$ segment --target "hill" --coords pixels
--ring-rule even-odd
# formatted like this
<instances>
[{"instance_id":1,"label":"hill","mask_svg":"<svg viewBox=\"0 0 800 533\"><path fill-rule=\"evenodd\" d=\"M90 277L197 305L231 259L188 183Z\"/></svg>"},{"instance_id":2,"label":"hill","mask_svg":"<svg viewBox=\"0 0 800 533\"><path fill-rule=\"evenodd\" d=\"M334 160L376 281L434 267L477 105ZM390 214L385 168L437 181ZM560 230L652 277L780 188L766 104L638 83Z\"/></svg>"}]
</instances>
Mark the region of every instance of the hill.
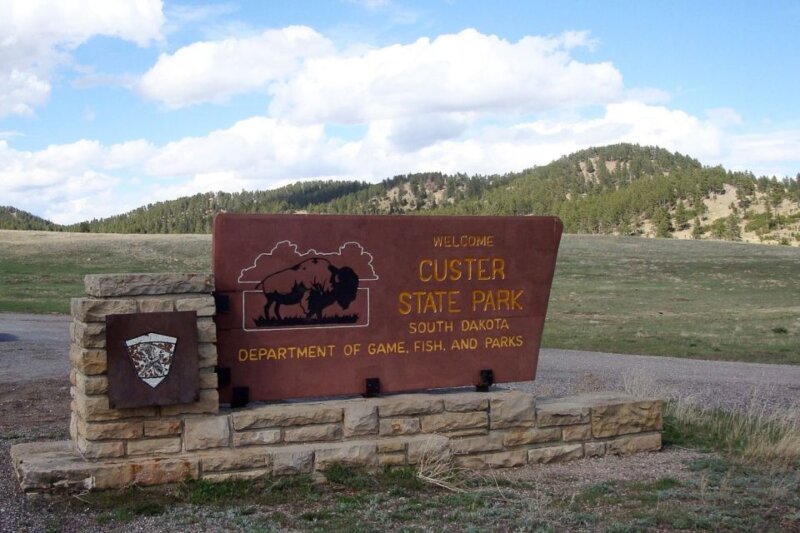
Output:
<instances>
[{"instance_id":1,"label":"hill","mask_svg":"<svg viewBox=\"0 0 800 533\"><path fill-rule=\"evenodd\" d=\"M751 172L730 172L721 167L708 167L687 156L655 147L621 144L582 150L545 165L520 172L489 176L447 175L435 172L395 176L373 185L357 181L315 181L301 182L274 190L233 193L207 193L148 205L121 215L65 227L72 231L136 233L209 233L214 215L220 212L277 213L434 214L551 214L561 216L567 232L749 241L800 245L800 174L797 179L756 178Z\"/></svg>"},{"instance_id":2,"label":"hill","mask_svg":"<svg viewBox=\"0 0 800 533\"><path fill-rule=\"evenodd\" d=\"M49 231L60 230L59 226L51 222L25 211L9 206L0 206L0 229L25 230L32 230Z\"/></svg>"}]
</instances>

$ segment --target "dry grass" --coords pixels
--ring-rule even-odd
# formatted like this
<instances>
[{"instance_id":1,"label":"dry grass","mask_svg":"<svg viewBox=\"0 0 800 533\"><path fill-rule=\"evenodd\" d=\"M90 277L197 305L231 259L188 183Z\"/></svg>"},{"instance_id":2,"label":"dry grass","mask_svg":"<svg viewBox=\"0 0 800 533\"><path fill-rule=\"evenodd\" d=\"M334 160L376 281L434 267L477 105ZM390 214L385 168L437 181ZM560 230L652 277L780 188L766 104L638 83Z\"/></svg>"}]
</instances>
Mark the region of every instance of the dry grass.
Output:
<instances>
[{"instance_id":1,"label":"dry grass","mask_svg":"<svg viewBox=\"0 0 800 533\"><path fill-rule=\"evenodd\" d=\"M669 438L685 439L692 443L730 453L748 462L788 468L800 465L800 402L788 408L770 407L754 390L744 410L731 411L701 406L692 397L681 397L673 390L662 388L653 380L645 376L629 375L623 377L624 389L630 394L646 397L659 397L666 400L665 417L668 426L665 430Z\"/></svg>"},{"instance_id":2,"label":"dry grass","mask_svg":"<svg viewBox=\"0 0 800 533\"><path fill-rule=\"evenodd\" d=\"M449 448L435 445L433 438L428 438L423 447L415 471L417 479L425 483L457 493L466 492L463 487L464 479L462 470L455 466Z\"/></svg>"}]
</instances>

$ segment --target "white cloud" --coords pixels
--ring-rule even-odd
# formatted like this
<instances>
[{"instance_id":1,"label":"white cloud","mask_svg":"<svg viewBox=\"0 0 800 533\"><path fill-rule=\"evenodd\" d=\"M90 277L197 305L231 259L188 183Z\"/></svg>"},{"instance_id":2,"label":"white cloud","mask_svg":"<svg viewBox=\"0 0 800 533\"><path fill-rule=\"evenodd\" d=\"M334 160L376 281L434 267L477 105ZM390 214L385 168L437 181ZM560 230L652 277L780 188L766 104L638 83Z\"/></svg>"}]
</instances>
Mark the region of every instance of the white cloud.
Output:
<instances>
[{"instance_id":1,"label":"white cloud","mask_svg":"<svg viewBox=\"0 0 800 533\"><path fill-rule=\"evenodd\" d=\"M740 170L754 170L758 174L795 177L800 171L800 130L783 130L765 133L749 134L742 134L733 139L728 151L726 162L732 168ZM788 166L787 163L793 163L795 166Z\"/></svg>"},{"instance_id":2,"label":"white cloud","mask_svg":"<svg viewBox=\"0 0 800 533\"><path fill-rule=\"evenodd\" d=\"M335 142L326 139L323 125L303 126L294 126L278 120L264 117L253 117L236 123L229 128L214 131L203 137L188 137L165 145L146 164L147 173L154 176L186 176L234 171L243 179L259 180L263 183L289 176L327 175L332 158L325 153L336 151Z\"/></svg>"},{"instance_id":3,"label":"white cloud","mask_svg":"<svg viewBox=\"0 0 800 533\"><path fill-rule=\"evenodd\" d=\"M367 9L373 10L383 8L389 6L392 2L389 0L345 0L349 3L353 4L358 5Z\"/></svg>"},{"instance_id":4,"label":"white cloud","mask_svg":"<svg viewBox=\"0 0 800 533\"><path fill-rule=\"evenodd\" d=\"M4 72L0 70L0 117L10 114L29 115L33 112L33 108L46 102L50 91L50 85L41 79L34 73L22 71L12 68Z\"/></svg>"},{"instance_id":5,"label":"white cloud","mask_svg":"<svg viewBox=\"0 0 800 533\"><path fill-rule=\"evenodd\" d=\"M46 103L50 90L49 78L55 67L68 61L68 53L95 35L103 35L131 41L142 46L161 38L160 30L163 20L161 0L114 1L110 0L60 0L56 2L41 0L4 0L0 5L0 117L12 114L22 115L31 114L35 107Z\"/></svg>"},{"instance_id":6,"label":"white cloud","mask_svg":"<svg viewBox=\"0 0 800 533\"><path fill-rule=\"evenodd\" d=\"M128 1L112 0L61 0L54 2L47 0L6 0L0 6L0 31L4 36L4 41L39 42L47 46L59 44L72 49L95 35L105 35L131 41L143 46L154 40L160 39L160 28L163 23L162 0L132 0Z\"/></svg>"},{"instance_id":7,"label":"white cloud","mask_svg":"<svg viewBox=\"0 0 800 533\"><path fill-rule=\"evenodd\" d=\"M232 95L246 93L257 90L265 90L269 83L282 79L295 72L304 58L330 52L332 48L330 41L312 29L304 26L292 26L279 30L268 30L254 37L197 42L181 48L172 54L162 54L156 63L142 78L139 84L139 90L145 97L160 101L172 109L204 102L224 102Z\"/></svg>"},{"instance_id":8,"label":"white cloud","mask_svg":"<svg viewBox=\"0 0 800 533\"><path fill-rule=\"evenodd\" d=\"M413 43L308 59L298 74L270 88L274 95L269 108L271 115L303 123L333 122L351 124L431 113L471 112L480 113L527 113L568 106L581 106L606 103L618 98L622 89L622 75L609 63L583 63L571 58L570 49L592 44L585 32L568 32L556 37L524 37L515 43L470 29L456 34L439 36L433 40L422 38Z\"/></svg>"},{"instance_id":9,"label":"white cloud","mask_svg":"<svg viewBox=\"0 0 800 533\"><path fill-rule=\"evenodd\" d=\"M268 117L252 117L203 136L189 137L157 147L144 139L106 146L96 141L84 140L34 151L15 150L0 139L0 197L5 203L67 223L118 213L144 204L199 192L267 189L306 179L335 177L376 181L397 174L419 171L434 171L491 174L519 170L544 163L582 148L622 142L653 144L688 154L706 164L722 164L727 167L751 169L757 174L795 175L800 151L800 130L742 135L727 130L712 120L696 117L679 110L633 102L609 103L601 117L589 119L574 116L568 119L530 120L505 125L459 122L459 117L445 116L427 142L399 147L404 132L416 126L405 118L372 121L361 138L347 141L326 135L324 125L303 126Z\"/></svg>"},{"instance_id":10,"label":"white cloud","mask_svg":"<svg viewBox=\"0 0 800 533\"><path fill-rule=\"evenodd\" d=\"M203 102L224 102L234 95L262 91L271 95L270 115L302 124L330 122L349 124L417 116L421 114L470 113L529 113L559 107L601 104L621 98L622 75L609 62L585 63L573 59L570 51L579 47L593 48L594 43L586 32L567 32L555 37L528 37L512 42L471 29L433 39L423 38L413 43L375 48L361 46L338 51L326 37L307 27L293 26L278 30L268 30L257 36L197 42L184 47L171 54L162 54L156 63L140 80L139 92L174 109Z\"/></svg>"}]
</instances>

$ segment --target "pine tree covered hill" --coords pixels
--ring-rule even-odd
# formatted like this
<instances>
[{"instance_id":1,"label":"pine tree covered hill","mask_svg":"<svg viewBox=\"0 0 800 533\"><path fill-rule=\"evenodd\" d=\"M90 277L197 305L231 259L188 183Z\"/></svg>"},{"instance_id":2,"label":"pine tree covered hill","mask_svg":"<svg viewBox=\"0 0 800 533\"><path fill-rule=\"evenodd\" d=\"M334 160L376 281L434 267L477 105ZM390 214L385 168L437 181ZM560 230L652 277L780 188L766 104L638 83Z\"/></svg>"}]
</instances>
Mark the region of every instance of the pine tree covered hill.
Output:
<instances>
[{"instance_id":1,"label":"pine tree covered hill","mask_svg":"<svg viewBox=\"0 0 800 533\"><path fill-rule=\"evenodd\" d=\"M695 159L655 147L621 144L582 150L541 167L503 175L486 176L448 175L433 172L397 176L376 184L353 181L306 181L273 190L233 193L207 193L148 205L121 215L62 228L71 231L138 233L209 233L214 215L221 212L263 213L422 214L559 215L567 232L740 240L744 238L800 245L800 175L795 179L756 178L752 173L727 171L721 167L705 167ZM0 210L0 229L4 220Z\"/></svg>"},{"instance_id":2,"label":"pine tree covered hill","mask_svg":"<svg viewBox=\"0 0 800 533\"><path fill-rule=\"evenodd\" d=\"M58 230L59 226L51 222L27 212L10 206L0 206L0 229L25 230L30 230L51 231Z\"/></svg>"}]
</instances>

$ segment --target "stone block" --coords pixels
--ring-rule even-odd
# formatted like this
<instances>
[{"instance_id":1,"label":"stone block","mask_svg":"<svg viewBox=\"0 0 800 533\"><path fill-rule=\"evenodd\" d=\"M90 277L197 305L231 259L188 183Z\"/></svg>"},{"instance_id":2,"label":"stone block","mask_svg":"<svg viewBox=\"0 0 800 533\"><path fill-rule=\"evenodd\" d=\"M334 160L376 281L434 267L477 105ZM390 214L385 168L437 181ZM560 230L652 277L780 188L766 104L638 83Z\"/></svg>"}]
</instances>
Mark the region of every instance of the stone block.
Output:
<instances>
[{"instance_id":1,"label":"stone block","mask_svg":"<svg viewBox=\"0 0 800 533\"><path fill-rule=\"evenodd\" d=\"M78 424L79 418L76 412L72 411L70 415L69 435L72 442L77 442L78 435Z\"/></svg>"},{"instance_id":2,"label":"stone block","mask_svg":"<svg viewBox=\"0 0 800 533\"><path fill-rule=\"evenodd\" d=\"M423 433L439 433L469 429L480 428L487 428L489 423L488 413L480 411L472 411L470 412L447 412L431 415L421 417L421 429Z\"/></svg>"},{"instance_id":3,"label":"stone block","mask_svg":"<svg viewBox=\"0 0 800 533\"><path fill-rule=\"evenodd\" d=\"M574 441L580 441L591 440L592 436L592 424L580 424L582 425L568 426L562 426L562 438L565 442Z\"/></svg>"},{"instance_id":4,"label":"stone block","mask_svg":"<svg viewBox=\"0 0 800 533\"><path fill-rule=\"evenodd\" d=\"M378 454L378 465L383 467L396 466L403 466L407 465L405 453L391 453L387 454Z\"/></svg>"},{"instance_id":5,"label":"stone block","mask_svg":"<svg viewBox=\"0 0 800 533\"><path fill-rule=\"evenodd\" d=\"M345 437L369 435L378 433L378 418L377 407L371 402L353 402L346 405L344 409L344 420L343 429Z\"/></svg>"},{"instance_id":6,"label":"stone block","mask_svg":"<svg viewBox=\"0 0 800 533\"><path fill-rule=\"evenodd\" d=\"M145 420L143 423L145 437L154 437L163 436L180 435L182 431L182 423L180 418L161 418L153 420Z\"/></svg>"},{"instance_id":7,"label":"stone block","mask_svg":"<svg viewBox=\"0 0 800 533\"><path fill-rule=\"evenodd\" d=\"M483 428L465 429L466 430L450 431L446 432L446 436L450 438L454 438L472 436L485 435L490 433L487 426Z\"/></svg>"},{"instance_id":8,"label":"stone block","mask_svg":"<svg viewBox=\"0 0 800 533\"><path fill-rule=\"evenodd\" d=\"M564 400L542 400L537 403L536 411L538 427L544 427L570 425L589 423L590 419L590 410L589 406L583 403Z\"/></svg>"},{"instance_id":9,"label":"stone block","mask_svg":"<svg viewBox=\"0 0 800 533\"><path fill-rule=\"evenodd\" d=\"M71 366L75 369L86 375L98 375L107 373L107 354L105 349L86 349L71 343L69 355Z\"/></svg>"},{"instance_id":10,"label":"stone block","mask_svg":"<svg viewBox=\"0 0 800 533\"><path fill-rule=\"evenodd\" d=\"M79 321L73 321L71 325L71 340L73 344L83 348L92 348L97 349L106 347L106 330L104 322L95 322L87 323Z\"/></svg>"},{"instance_id":11,"label":"stone block","mask_svg":"<svg viewBox=\"0 0 800 533\"><path fill-rule=\"evenodd\" d=\"M439 413L444 410L444 402L440 395L412 395L399 395L388 397L378 403L379 417L392 417L414 415Z\"/></svg>"},{"instance_id":12,"label":"stone block","mask_svg":"<svg viewBox=\"0 0 800 533\"><path fill-rule=\"evenodd\" d=\"M314 451L312 447L297 447L290 449L279 450L272 453L272 473L275 475L293 475L306 473L310 473L313 467Z\"/></svg>"},{"instance_id":13,"label":"stone block","mask_svg":"<svg viewBox=\"0 0 800 533\"><path fill-rule=\"evenodd\" d=\"M281 440L281 429L263 429L259 430L238 432L234 432L233 437L233 443L234 447L240 447L258 445L267 445L279 443Z\"/></svg>"},{"instance_id":14,"label":"stone block","mask_svg":"<svg viewBox=\"0 0 800 533\"><path fill-rule=\"evenodd\" d=\"M155 296L153 297L145 297L136 299L138 310L138 312L142 313L171 312L175 310L174 301L174 297L163 297Z\"/></svg>"},{"instance_id":15,"label":"stone block","mask_svg":"<svg viewBox=\"0 0 800 533\"><path fill-rule=\"evenodd\" d=\"M407 435L419 433L420 429L420 422L418 418L412 418L406 417L404 418L386 418L380 419L379 428L379 434L382 436L388 436Z\"/></svg>"},{"instance_id":16,"label":"stone block","mask_svg":"<svg viewBox=\"0 0 800 533\"><path fill-rule=\"evenodd\" d=\"M528 450L528 461L532 464L560 462L579 459L583 457L583 446L580 444L567 444L565 445L544 447Z\"/></svg>"},{"instance_id":17,"label":"stone block","mask_svg":"<svg viewBox=\"0 0 800 533\"><path fill-rule=\"evenodd\" d=\"M227 415L222 416L200 417L187 417L184 421L184 445L186 451L197 450L221 447L228 447L230 444L230 438L229 419Z\"/></svg>"},{"instance_id":18,"label":"stone block","mask_svg":"<svg viewBox=\"0 0 800 533\"><path fill-rule=\"evenodd\" d=\"M490 400L490 429L496 429L518 427L532 427L535 423L535 399L532 394L515 391L493 394Z\"/></svg>"},{"instance_id":19,"label":"stone block","mask_svg":"<svg viewBox=\"0 0 800 533\"><path fill-rule=\"evenodd\" d=\"M202 296L197 296L182 298L177 298L175 301L175 311L196 311L198 317L210 317L215 315L216 311L216 307L214 297L211 295L200 295Z\"/></svg>"},{"instance_id":20,"label":"stone block","mask_svg":"<svg viewBox=\"0 0 800 533\"><path fill-rule=\"evenodd\" d=\"M631 435L617 438L606 442L606 453L618 455L650 451L657 451L661 449L661 433L650 433L648 434Z\"/></svg>"},{"instance_id":21,"label":"stone block","mask_svg":"<svg viewBox=\"0 0 800 533\"><path fill-rule=\"evenodd\" d=\"M592 406L591 413L592 432L595 438L602 438L634 433L662 430L662 402L658 400L630 401L631 402Z\"/></svg>"},{"instance_id":22,"label":"stone block","mask_svg":"<svg viewBox=\"0 0 800 533\"><path fill-rule=\"evenodd\" d=\"M88 490L95 489L100 490L126 488L134 484L134 469L132 464L120 462L119 463L102 461L104 462L88 463L83 467L74 464L69 464L56 475L62 479L54 484L54 488L59 483L73 486L82 485Z\"/></svg>"},{"instance_id":23,"label":"stone block","mask_svg":"<svg viewBox=\"0 0 800 533\"><path fill-rule=\"evenodd\" d=\"M156 485L170 483L176 483L199 477L199 459L196 457L178 457L174 458L157 458L138 461L133 464L133 484L143 486Z\"/></svg>"},{"instance_id":24,"label":"stone block","mask_svg":"<svg viewBox=\"0 0 800 533\"><path fill-rule=\"evenodd\" d=\"M180 458L144 458L137 460L129 460L93 466L90 470L92 488L99 489L113 489L127 487L131 485L146 486L180 482L197 478L199 474L199 463L196 458L182 457Z\"/></svg>"},{"instance_id":25,"label":"stone block","mask_svg":"<svg viewBox=\"0 0 800 533\"><path fill-rule=\"evenodd\" d=\"M226 449L212 450L205 452L201 452L197 455L199 456L203 472L220 472L232 470L245 470L254 469L271 468L271 457L265 449L251 449L247 450L234 450Z\"/></svg>"},{"instance_id":26,"label":"stone block","mask_svg":"<svg viewBox=\"0 0 800 533\"><path fill-rule=\"evenodd\" d=\"M211 482L241 481L246 480L253 480L263 478L271 475L271 470L267 468L261 469L234 472L214 473L208 473L204 472L202 475L202 479Z\"/></svg>"},{"instance_id":27,"label":"stone block","mask_svg":"<svg viewBox=\"0 0 800 533\"><path fill-rule=\"evenodd\" d=\"M145 274L109 274L87 275L84 279L85 291L87 295L102 298L124 296L200 293L209 294L213 291L213 280L210 274L178 273L147 273Z\"/></svg>"},{"instance_id":28,"label":"stone block","mask_svg":"<svg viewBox=\"0 0 800 533\"><path fill-rule=\"evenodd\" d=\"M178 404L160 407L160 412L162 416L173 416L183 414L217 414L219 411L219 397L217 389L201 389L199 392L199 401L187 404Z\"/></svg>"},{"instance_id":29,"label":"stone block","mask_svg":"<svg viewBox=\"0 0 800 533\"><path fill-rule=\"evenodd\" d=\"M503 449L503 435L499 434L492 434L483 436L462 438L450 440L450 447L453 453L457 455L470 454L485 452L498 451Z\"/></svg>"},{"instance_id":30,"label":"stone block","mask_svg":"<svg viewBox=\"0 0 800 533\"><path fill-rule=\"evenodd\" d=\"M454 412L481 411L486 411L489 407L489 398L483 393L470 392L472 393L462 393L448 394L444 396L444 407L445 411Z\"/></svg>"},{"instance_id":31,"label":"stone block","mask_svg":"<svg viewBox=\"0 0 800 533\"><path fill-rule=\"evenodd\" d=\"M89 460L105 458L112 458L121 457L125 454L124 441L91 441L79 436L76 443L77 450L84 458Z\"/></svg>"},{"instance_id":32,"label":"stone block","mask_svg":"<svg viewBox=\"0 0 800 533\"><path fill-rule=\"evenodd\" d=\"M71 315L73 319L83 322L105 322L105 316L113 314L124 314L135 313L137 309L136 301L131 299L106 299L84 298L71 298Z\"/></svg>"},{"instance_id":33,"label":"stone block","mask_svg":"<svg viewBox=\"0 0 800 533\"><path fill-rule=\"evenodd\" d=\"M217 373L213 371L205 371L199 373L199 389L217 389L218 385L218 380Z\"/></svg>"},{"instance_id":34,"label":"stone block","mask_svg":"<svg viewBox=\"0 0 800 533\"><path fill-rule=\"evenodd\" d=\"M407 444L407 441L403 439L382 439L377 441L377 449L378 453L385 454L396 453L400 452L405 453Z\"/></svg>"},{"instance_id":35,"label":"stone block","mask_svg":"<svg viewBox=\"0 0 800 533\"><path fill-rule=\"evenodd\" d=\"M345 442L329 447L324 447L316 450L315 455L314 469L323 471L336 464L348 466L356 466L367 467L377 465L377 445L373 442Z\"/></svg>"},{"instance_id":36,"label":"stone block","mask_svg":"<svg viewBox=\"0 0 800 533\"><path fill-rule=\"evenodd\" d=\"M283 404L260 407L233 413L233 421L235 430L275 427L297 426L311 424L334 423L341 422L343 418L343 408L339 406L326 406L322 404Z\"/></svg>"},{"instance_id":37,"label":"stone block","mask_svg":"<svg viewBox=\"0 0 800 533\"><path fill-rule=\"evenodd\" d=\"M212 318L199 318L197 321L197 326L198 342L206 342L215 343L217 339L216 325Z\"/></svg>"},{"instance_id":38,"label":"stone block","mask_svg":"<svg viewBox=\"0 0 800 533\"><path fill-rule=\"evenodd\" d=\"M430 435L420 435L413 438L409 439L407 446L407 456L409 464L446 462L450 460L452 455L449 445L449 440L446 436L432 434Z\"/></svg>"},{"instance_id":39,"label":"stone block","mask_svg":"<svg viewBox=\"0 0 800 533\"><path fill-rule=\"evenodd\" d=\"M493 468L503 468L524 466L527 462L527 454L526 450L514 450L501 452L462 456L456 457L456 464L462 468L478 470Z\"/></svg>"},{"instance_id":40,"label":"stone block","mask_svg":"<svg viewBox=\"0 0 800 533\"><path fill-rule=\"evenodd\" d=\"M213 343L198 343L198 368L202 369L214 367L218 364L218 355L216 347Z\"/></svg>"},{"instance_id":41,"label":"stone block","mask_svg":"<svg viewBox=\"0 0 800 533\"><path fill-rule=\"evenodd\" d=\"M136 440L130 440L126 442L128 456L147 455L172 454L181 452L181 437L165 437L163 438L152 438Z\"/></svg>"},{"instance_id":42,"label":"stone block","mask_svg":"<svg viewBox=\"0 0 800 533\"><path fill-rule=\"evenodd\" d=\"M320 425L311 425L289 428L285 428L283 438L285 443L296 443L322 441L332 441L340 439L342 435L342 428L340 424L324 424Z\"/></svg>"},{"instance_id":43,"label":"stone block","mask_svg":"<svg viewBox=\"0 0 800 533\"><path fill-rule=\"evenodd\" d=\"M43 459L56 459L62 457L72 457L74 449L70 441L40 441L38 442L30 442L15 444L10 447L10 456L12 464L16 470L24 463L40 463Z\"/></svg>"},{"instance_id":44,"label":"stone block","mask_svg":"<svg viewBox=\"0 0 800 533\"><path fill-rule=\"evenodd\" d=\"M589 458L596 457L601 457L605 455L605 442L588 442L584 444L584 453L585 457Z\"/></svg>"},{"instance_id":45,"label":"stone block","mask_svg":"<svg viewBox=\"0 0 800 533\"><path fill-rule=\"evenodd\" d=\"M143 423L139 421L107 422L87 422L76 415L76 424L78 434L87 440L91 441L121 439L135 439L143 436Z\"/></svg>"},{"instance_id":46,"label":"stone block","mask_svg":"<svg viewBox=\"0 0 800 533\"><path fill-rule=\"evenodd\" d=\"M503 433L503 444L507 447L511 447L557 441L561 440L561 430L558 428L521 428L507 431Z\"/></svg>"},{"instance_id":47,"label":"stone block","mask_svg":"<svg viewBox=\"0 0 800 533\"><path fill-rule=\"evenodd\" d=\"M103 375L98 375L88 376L78 371L74 371L74 384L76 389L82 393L88 395L93 395L104 394L108 392L108 378Z\"/></svg>"},{"instance_id":48,"label":"stone block","mask_svg":"<svg viewBox=\"0 0 800 533\"><path fill-rule=\"evenodd\" d=\"M104 395L87 396L77 391L74 398L75 403L74 408L82 419L88 422L95 422L115 420L129 418L146 417L155 416L156 412L156 407L141 407L126 409L110 409L108 397Z\"/></svg>"}]
</instances>

